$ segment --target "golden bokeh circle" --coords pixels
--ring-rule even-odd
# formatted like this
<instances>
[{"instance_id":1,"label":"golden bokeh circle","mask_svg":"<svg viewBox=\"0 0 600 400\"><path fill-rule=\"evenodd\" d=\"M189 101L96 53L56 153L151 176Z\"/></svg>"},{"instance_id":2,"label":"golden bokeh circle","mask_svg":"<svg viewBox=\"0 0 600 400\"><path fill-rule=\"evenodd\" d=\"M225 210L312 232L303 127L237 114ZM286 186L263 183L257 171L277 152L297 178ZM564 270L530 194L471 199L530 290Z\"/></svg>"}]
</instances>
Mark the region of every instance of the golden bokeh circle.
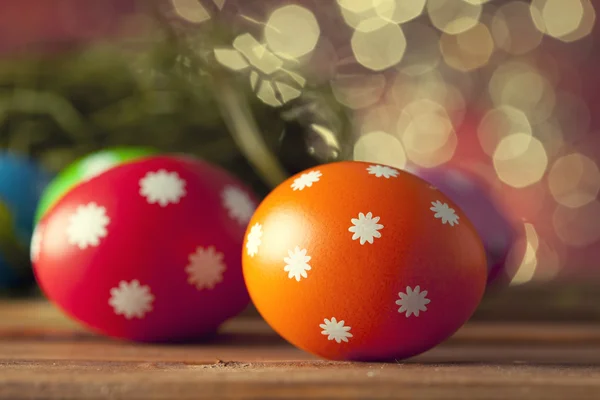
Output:
<instances>
[{"instance_id":1,"label":"golden bokeh circle","mask_svg":"<svg viewBox=\"0 0 600 400\"><path fill-rule=\"evenodd\" d=\"M356 142L353 149L354 160L384 164L401 169L405 168L407 160L403 145L397 137L383 131L372 131L361 136Z\"/></svg>"},{"instance_id":2,"label":"golden bokeh circle","mask_svg":"<svg viewBox=\"0 0 600 400\"><path fill-rule=\"evenodd\" d=\"M548 158L544 147L540 140L526 133L516 133L505 137L498 144L493 155L493 161L494 167L499 179L507 185L517 188L523 188L534 184L540 181L544 175L548 164Z\"/></svg>"},{"instance_id":3,"label":"golden bokeh circle","mask_svg":"<svg viewBox=\"0 0 600 400\"><path fill-rule=\"evenodd\" d=\"M491 25L491 30L496 46L513 55L521 55L530 52L539 46L542 40L543 34L535 25L529 12L529 4L522 1L513 1L499 7L495 13Z\"/></svg>"},{"instance_id":4,"label":"golden bokeh circle","mask_svg":"<svg viewBox=\"0 0 600 400\"><path fill-rule=\"evenodd\" d=\"M461 0L428 0L426 8L432 25L441 31L450 34L456 34L467 31L476 25L480 19L482 12L482 4L476 3L471 3Z\"/></svg>"},{"instance_id":5,"label":"golden bokeh circle","mask_svg":"<svg viewBox=\"0 0 600 400\"><path fill-rule=\"evenodd\" d=\"M270 16L264 28L264 34L265 40L271 51L281 58L294 60L303 56L313 51L317 43L320 36L320 27L313 13L309 10L303 7L296 5L286 5L273 11Z\"/></svg>"},{"instance_id":6,"label":"golden bokeh circle","mask_svg":"<svg viewBox=\"0 0 600 400\"><path fill-rule=\"evenodd\" d=\"M476 23L473 27L463 32L456 34L443 33L440 42L440 50L443 56L445 63L451 67L460 71L467 72L481 67L487 64L494 50L494 43L491 35L488 29L484 24Z\"/></svg>"},{"instance_id":7,"label":"golden bokeh circle","mask_svg":"<svg viewBox=\"0 0 600 400\"><path fill-rule=\"evenodd\" d=\"M355 30L351 39L351 45L356 61L365 67L374 71L380 71L391 67L399 63L403 56L406 49L406 39L400 26L396 24L388 23L382 27L371 31Z\"/></svg>"},{"instance_id":8,"label":"golden bokeh circle","mask_svg":"<svg viewBox=\"0 0 600 400\"><path fill-rule=\"evenodd\" d=\"M548 175L548 184L550 192L556 201L563 206L571 208L578 208L586 205L596 199L600 190L600 170L595 162L590 158L579 153L571 153L560 158L555 161Z\"/></svg>"}]
</instances>

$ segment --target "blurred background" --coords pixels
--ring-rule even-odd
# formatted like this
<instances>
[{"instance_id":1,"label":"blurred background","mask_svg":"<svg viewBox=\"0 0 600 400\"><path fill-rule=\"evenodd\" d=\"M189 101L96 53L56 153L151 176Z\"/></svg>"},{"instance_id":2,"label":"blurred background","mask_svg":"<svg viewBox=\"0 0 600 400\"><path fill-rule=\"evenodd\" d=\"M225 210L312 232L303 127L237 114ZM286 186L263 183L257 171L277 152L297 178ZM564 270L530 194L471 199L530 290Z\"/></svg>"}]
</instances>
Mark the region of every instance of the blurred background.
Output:
<instances>
[{"instance_id":1,"label":"blurred background","mask_svg":"<svg viewBox=\"0 0 600 400\"><path fill-rule=\"evenodd\" d=\"M382 163L410 171L458 167L485 181L486 191L518 234L504 265L502 284L489 292L476 317L487 319L600 319L600 115L600 74L595 0L339 0L335 1L227 0L3 0L0 4L0 151L26 157L52 176L80 157L101 149L118 146L149 146L165 152L189 152L222 166L248 183L261 197L288 176L320 163L351 159ZM0 256L16 260L29 244L5 233L0 236ZM0 200L20 180L0 161ZM11 231L10 210L0 203L0 232Z\"/></svg>"}]
</instances>

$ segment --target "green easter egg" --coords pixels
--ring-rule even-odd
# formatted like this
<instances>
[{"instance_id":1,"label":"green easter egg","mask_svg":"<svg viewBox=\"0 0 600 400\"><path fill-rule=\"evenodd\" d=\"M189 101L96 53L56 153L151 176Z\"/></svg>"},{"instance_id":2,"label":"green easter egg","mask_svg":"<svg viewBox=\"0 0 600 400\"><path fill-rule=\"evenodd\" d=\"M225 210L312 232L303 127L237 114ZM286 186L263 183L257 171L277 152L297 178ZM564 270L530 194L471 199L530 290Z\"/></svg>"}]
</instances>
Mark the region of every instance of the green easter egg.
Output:
<instances>
[{"instance_id":1,"label":"green easter egg","mask_svg":"<svg viewBox=\"0 0 600 400\"><path fill-rule=\"evenodd\" d=\"M150 148L130 147L118 147L104 150L89 154L75 161L58 174L58 175L46 188L38 204L35 217L36 224L55 203L59 201L61 197L79 183L86 181L113 167L158 153L156 150Z\"/></svg>"}]
</instances>

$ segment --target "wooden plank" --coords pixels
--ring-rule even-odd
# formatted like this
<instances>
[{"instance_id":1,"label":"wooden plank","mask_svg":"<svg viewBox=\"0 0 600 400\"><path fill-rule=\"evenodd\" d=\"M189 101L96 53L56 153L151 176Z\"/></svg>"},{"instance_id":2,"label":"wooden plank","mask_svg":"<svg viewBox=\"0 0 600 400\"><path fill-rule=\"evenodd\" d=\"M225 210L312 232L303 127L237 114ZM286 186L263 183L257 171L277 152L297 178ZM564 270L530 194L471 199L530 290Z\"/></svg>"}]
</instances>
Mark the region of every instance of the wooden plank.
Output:
<instances>
[{"instance_id":1,"label":"wooden plank","mask_svg":"<svg viewBox=\"0 0 600 400\"><path fill-rule=\"evenodd\" d=\"M473 321L461 329L450 339L448 343L509 343L532 344L600 344L600 320L595 322L537 322L533 323L520 321ZM76 338L82 341L96 340L96 338L75 322L66 317L54 306L44 300L23 300L12 302L0 302L0 338L7 340L11 338L44 338L44 340L61 340ZM236 341L242 343L266 342L270 343L283 341L261 319L249 313L225 323L218 338L222 341Z\"/></svg>"},{"instance_id":2,"label":"wooden plank","mask_svg":"<svg viewBox=\"0 0 600 400\"><path fill-rule=\"evenodd\" d=\"M139 344L113 340L90 334L46 302L36 301L0 302L0 399L206 399L227 398L252 399L290 399L295 398L328 399L460 399L473 398L506 399L525 397L529 399L597 399L600 392L600 323L577 323L471 322L447 342L424 354L404 362L380 363L339 363L323 361L291 346L279 337L261 320L248 314L229 321L218 336L204 343L169 345Z\"/></svg>"},{"instance_id":3,"label":"wooden plank","mask_svg":"<svg viewBox=\"0 0 600 400\"><path fill-rule=\"evenodd\" d=\"M237 362L205 364L174 363L68 362L48 364L35 361L1 364L0 398L23 399L93 399L100 398L123 399L207 399L226 398L249 399L289 399L293 398L330 399L381 399L388 398L411 399L464 399L469 398L508 399L526 397L530 399L597 399L600 392L600 370L589 367L567 368L556 366L438 364L363 364L316 362L305 363L291 362L249 363Z\"/></svg>"}]
</instances>

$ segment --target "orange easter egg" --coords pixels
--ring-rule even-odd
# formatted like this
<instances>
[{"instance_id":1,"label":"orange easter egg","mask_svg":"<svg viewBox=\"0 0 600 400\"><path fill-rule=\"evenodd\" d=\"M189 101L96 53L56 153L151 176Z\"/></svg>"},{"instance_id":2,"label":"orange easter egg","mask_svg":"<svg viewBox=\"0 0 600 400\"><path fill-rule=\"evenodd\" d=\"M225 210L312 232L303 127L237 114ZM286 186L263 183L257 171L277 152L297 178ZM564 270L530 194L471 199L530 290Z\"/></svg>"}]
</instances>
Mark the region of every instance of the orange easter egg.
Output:
<instances>
[{"instance_id":1,"label":"orange easter egg","mask_svg":"<svg viewBox=\"0 0 600 400\"><path fill-rule=\"evenodd\" d=\"M322 165L293 176L273 190L259 206L249 224L244 243L243 272L250 295L257 309L274 330L295 346L320 357L335 360L386 360L407 358L430 349L448 338L470 318L483 296L487 277L485 249L474 227L461 210L439 190L414 175L383 165L348 161Z\"/></svg>"}]
</instances>

